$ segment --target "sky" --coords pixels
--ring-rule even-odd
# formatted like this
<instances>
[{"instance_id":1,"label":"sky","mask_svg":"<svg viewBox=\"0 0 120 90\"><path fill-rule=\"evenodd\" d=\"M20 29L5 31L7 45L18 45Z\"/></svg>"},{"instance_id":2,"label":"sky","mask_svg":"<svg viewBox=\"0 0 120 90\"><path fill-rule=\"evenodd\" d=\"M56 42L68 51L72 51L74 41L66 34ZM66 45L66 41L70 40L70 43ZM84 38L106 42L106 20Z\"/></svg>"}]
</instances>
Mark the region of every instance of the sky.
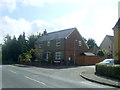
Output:
<instances>
[{"instance_id":1,"label":"sky","mask_svg":"<svg viewBox=\"0 0 120 90\"><path fill-rule=\"evenodd\" d=\"M4 37L8 34L12 36L14 35L17 37L24 32L26 33L26 36L28 36L32 34L35 34L39 32L41 33L46 29L48 33L60 30L76 27L81 35L86 39L93 38L99 46L106 35L113 35L113 31L112 29L116 23L118 19L118 4L119 0L0 0L0 43L3 43Z\"/></svg>"}]
</instances>

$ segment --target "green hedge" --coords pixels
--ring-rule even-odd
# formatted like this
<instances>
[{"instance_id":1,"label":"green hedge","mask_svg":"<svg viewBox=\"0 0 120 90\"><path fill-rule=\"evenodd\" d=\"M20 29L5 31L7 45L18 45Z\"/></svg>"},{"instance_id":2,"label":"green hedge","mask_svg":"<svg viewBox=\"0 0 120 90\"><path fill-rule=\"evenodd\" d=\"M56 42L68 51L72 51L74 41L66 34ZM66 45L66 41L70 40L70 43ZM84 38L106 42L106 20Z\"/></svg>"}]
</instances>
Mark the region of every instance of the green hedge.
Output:
<instances>
[{"instance_id":1,"label":"green hedge","mask_svg":"<svg viewBox=\"0 0 120 90\"><path fill-rule=\"evenodd\" d=\"M106 64L98 63L95 65L96 73L96 74L100 75L105 76L116 78L119 78L120 80L120 65L118 64Z\"/></svg>"}]
</instances>

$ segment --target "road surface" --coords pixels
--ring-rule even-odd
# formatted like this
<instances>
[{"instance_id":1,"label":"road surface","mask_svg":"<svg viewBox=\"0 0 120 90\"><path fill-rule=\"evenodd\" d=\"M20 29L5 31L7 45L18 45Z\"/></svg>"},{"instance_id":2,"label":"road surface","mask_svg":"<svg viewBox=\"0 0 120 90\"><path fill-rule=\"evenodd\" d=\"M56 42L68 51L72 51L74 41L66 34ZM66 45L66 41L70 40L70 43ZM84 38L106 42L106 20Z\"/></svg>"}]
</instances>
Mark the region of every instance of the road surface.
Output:
<instances>
[{"instance_id":1,"label":"road surface","mask_svg":"<svg viewBox=\"0 0 120 90\"><path fill-rule=\"evenodd\" d=\"M99 84L88 81L84 79L79 75L82 71L94 69L94 66L82 66L70 68L42 68L38 67L28 66L19 67L11 65L2 65L2 88L112 88L114 87Z\"/></svg>"}]
</instances>

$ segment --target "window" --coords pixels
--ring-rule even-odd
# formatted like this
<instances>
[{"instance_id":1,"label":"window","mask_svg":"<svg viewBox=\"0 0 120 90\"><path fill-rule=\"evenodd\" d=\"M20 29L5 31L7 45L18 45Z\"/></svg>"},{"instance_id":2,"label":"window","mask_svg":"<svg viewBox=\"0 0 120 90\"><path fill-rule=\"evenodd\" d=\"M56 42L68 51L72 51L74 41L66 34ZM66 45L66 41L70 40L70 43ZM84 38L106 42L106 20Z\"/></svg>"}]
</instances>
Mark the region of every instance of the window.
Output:
<instances>
[{"instance_id":1,"label":"window","mask_svg":"<svg viewBox=\"0 0 120 90\"><path fill-rule=\"evenodd\" d=\"M38 56L38 59L42 59L42 53L41 52Z\"/></svg>"},{"instance_id":2,"label":"window","mask_svg":"<svg viewBox=\"0 0 120 90\"><path fill-rule=\"evenodd\" d=\"M56 52L55 54L55 58L56 60L60 60L61 58L61 52Z\"/></svg>"},{"instance_id":3,"label":"window","mask_svg":"<svg viewBox=\"0 0 120 90\"><path fill-rule=\"evenodd\" d=\"M111 45L110 44L109 49L111 49Z\"/></svg>"},{"instance_id":4,"label":"window","mask_svg":"<svg viewBox=\"0 0 120 90\"><path fill-rule=\"evenodd\" d=\"M50 46L50 41L48 41L47 44L47 46Z\"/></svg>"},{"instance_id":5,"label":"window","mask_svg":"<svg viewBox=\"0 0 120 90\"><path fill-rule=\"evenodd\" d=\"M77 42L79 43L79 46L82 46L82 41Z\"/></svg>"},{"instance_id":6,"label":"window","mask_svg":"<svg viewBox=\"0 0 120 90\"><path fill-rule=\"evenodd\" d=\"M40 43L39 46L39 48L42 48L42 43Z\"/></svg>"},{"instance_id":7,"label":"window","mask_svg":"<svg viewBox=\"0 0 120 90\"><path fill-rule=\"evenodd\" d=\"M56 41L56 46L60 46L61 44L61 42L60 41Z\"/></svg>"}]
</instances>

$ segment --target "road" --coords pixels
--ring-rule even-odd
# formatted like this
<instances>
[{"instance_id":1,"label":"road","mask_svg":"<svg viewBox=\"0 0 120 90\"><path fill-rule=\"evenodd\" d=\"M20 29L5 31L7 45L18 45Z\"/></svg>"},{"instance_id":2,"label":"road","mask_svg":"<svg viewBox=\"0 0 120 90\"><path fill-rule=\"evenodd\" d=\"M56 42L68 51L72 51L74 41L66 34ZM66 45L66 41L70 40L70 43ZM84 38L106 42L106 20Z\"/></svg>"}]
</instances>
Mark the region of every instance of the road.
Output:
<instances>
[{"instance_id":1,"label":"road","mask_svg":"<svg viewBox=\"0 0 120 90\"><path fill-rule=\"evenodd\" d=\"M28 66L19 67L11 65L2 65L2 88L114 88L112 87L103 85L91 82L84 79L79 75L82 71L94 69L94 66L82 66L70 68L42 68L38 67Z\"/></svg>"}]
</instances>

